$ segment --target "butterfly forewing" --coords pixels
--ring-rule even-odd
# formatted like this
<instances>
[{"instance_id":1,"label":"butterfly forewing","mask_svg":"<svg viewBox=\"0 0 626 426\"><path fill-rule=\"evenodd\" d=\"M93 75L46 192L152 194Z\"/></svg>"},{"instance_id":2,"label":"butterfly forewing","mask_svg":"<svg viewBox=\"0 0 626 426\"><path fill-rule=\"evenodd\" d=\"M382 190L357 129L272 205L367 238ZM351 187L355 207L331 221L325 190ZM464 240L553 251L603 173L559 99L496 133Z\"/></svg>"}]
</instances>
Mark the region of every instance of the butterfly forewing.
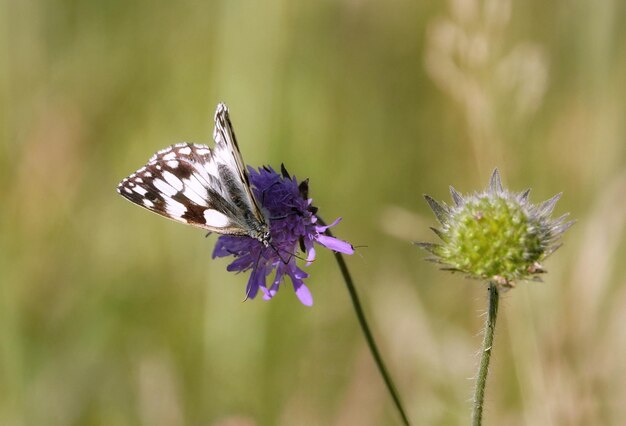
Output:
<instances>
[{"instance_id":1,"label":"butterfly forewing","mask_svg":"<svg viewBox=\"0 0 626 426\"><path fill-rule=\"evenodd\" d=\"M230 119L228 109L225 104L221 103L217 105L214 122L215 120L214 136L215 144L215 157L218 165L223 165L229 170L237 170L237 179L234 181L239 184L237 189L245 193L245 201L257 220L262 223L265 223L265 219L260 209L256 199L250 188L249 177L239 149L235 134Z\"/></svg>"},{"instance_id":2,"label":"butterfly forewing","mask_svg":"<svg viewBox=\"0 0 626 426\"><path fill-rule=\"evenodd\" d=\"M265 219L260 211L249 185L249 181L228 116L228 110L223 104L219 104L215 116L215 135L216 146L213 150L204 145L182 143L171 146L156 153L147 164L123 180L118 186L118 192L132 202L168 218L219 233L235 235L249 235L267 244L269 234Z\"/></svg>"}]
</instances>

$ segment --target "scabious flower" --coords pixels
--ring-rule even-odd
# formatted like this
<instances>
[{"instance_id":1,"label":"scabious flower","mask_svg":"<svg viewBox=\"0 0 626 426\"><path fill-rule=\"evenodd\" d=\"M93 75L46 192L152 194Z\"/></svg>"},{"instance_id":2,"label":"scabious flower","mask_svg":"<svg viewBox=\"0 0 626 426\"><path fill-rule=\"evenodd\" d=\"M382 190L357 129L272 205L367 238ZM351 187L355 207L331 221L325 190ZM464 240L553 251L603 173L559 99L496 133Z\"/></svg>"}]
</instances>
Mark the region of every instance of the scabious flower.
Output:
<instances>
[{"instance_id":1,"label":"scabious flower","mask_svg":"<svg viewBox=\"0 0 626 426\"><path fill-rule=\"evenodd\" d=\"M251 237L231 236L223 235L218 238L213 254L213 258L219 257L234 256L235 260L227 267L228 271L241 272L251 270L246 292L247 297L254 298L260 289L265 300L271 299L277 292L284 277L289 277L299 300L305 305L311 306L313 302L312 295L303 280L309 275L298 267L296 261L296 254L299 249L306 256L306 265L310 265L316 257L314 242L334 251L352 255L354 250L351 244L323 234L327 229L337 224L342 219L339 218L329 225L322 225L316 214L318 209L312 205L312 199L308 197L308 179L298 183L296 176L291 177L283 165L280 174L267 166L257 169L248 167L253 192L270 221L271 245L267 248L259 241ZM267 284L267 278L275 269L275 274L269 288Z\"/></svg>"},{"instance_id":2,"label":"scabious flower","mask_svg":"<svg viewBox=\"0 0 626 426\"><path fill-rule=\"evenodd\" d=\"M524 280L541 280L538 275L545 272L541 262L559 247L557 240L574 222L566 222L567 214L553 220L550 216L561 193L542 203L533 206L528 200L530 189L520 193L514 193L502 187L499 173L496 168L491 177L489 187L484 191L465 196L460 195L454 188L449 187L454 204L450 206L436 201L426 194L426 200L442 225L440 229L430 228L444 241L439 244L421 242L417 244L435 256L427 259L442 264L445 270L464 272L473 278L492 281L502 289L512 288L516 282Z\"/></svg>"}]
</instances>

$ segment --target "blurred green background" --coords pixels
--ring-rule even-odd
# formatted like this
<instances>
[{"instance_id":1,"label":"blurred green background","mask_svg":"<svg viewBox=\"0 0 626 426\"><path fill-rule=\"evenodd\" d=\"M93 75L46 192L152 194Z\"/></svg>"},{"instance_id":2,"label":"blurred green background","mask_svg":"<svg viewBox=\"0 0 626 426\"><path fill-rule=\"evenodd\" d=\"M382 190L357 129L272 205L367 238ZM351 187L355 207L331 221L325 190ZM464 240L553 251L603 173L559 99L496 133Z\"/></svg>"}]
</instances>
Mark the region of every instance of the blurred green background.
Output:
<instances>
[{"instance_id":1,"label":"blurred green background","mask_svg":"<svg viewBox=\"0 0 626 426\"><path fill-rule=\"evenodd\" d=\"M618 1L370 1L266 2L181 0L177 2L1 0L0 5L0 254L0 425L391 425L400 423L366 346L332 255L325 251L307 270L315 306L302 307L287 284L271 303L258 299L242 303L247 276L226 273L227 259L210 260L215 237L145 212L116 195L117 182L142 165L157 150L178 141L209 143L215 104L228 103L244 157L250 165L285 165L300 178L310 177L312 195L325 220L344 217L334 234L362 247L348 260L376 336L414 424L467 424L487 291L485 285L438 271L410 241L436 239L427 228L436 223L421 194L449 201L448 184L466 193L483 188L496 165L511 190L533 189L531 200L537 203L563 190L555 215L569 211L579 223L564 235L565 245L547 263L546 283L521 284L504 296L487 396L485 424L530 425L621 424L626 417L626 229L626 3Z\"/></svg>"}]
</instances>

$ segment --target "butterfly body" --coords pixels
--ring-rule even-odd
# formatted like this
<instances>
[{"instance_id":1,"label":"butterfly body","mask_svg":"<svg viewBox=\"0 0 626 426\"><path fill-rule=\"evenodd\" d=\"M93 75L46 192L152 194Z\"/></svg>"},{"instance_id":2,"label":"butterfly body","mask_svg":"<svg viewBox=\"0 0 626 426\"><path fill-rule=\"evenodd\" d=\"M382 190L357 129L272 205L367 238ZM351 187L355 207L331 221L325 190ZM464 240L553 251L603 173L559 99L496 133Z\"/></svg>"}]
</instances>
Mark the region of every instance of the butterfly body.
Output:
<instances>
[{"instance_id":1,"label":"butterfly body","mask_svg":"<svg viewBox=\"0 0 626 426\"><path fill-rule=\"evenodd\" d=\"M239 150L226 105L220 102L215 113L214 148L203 145L188 143L179 143L159 151L150 158L147 164L120 182L117 189L120 194L131 202L170 219L221 234L252 237L267 247L271 244L271 239L268 221L262 212L250 186L249 177Z\"/></svg>"}]
</instances>

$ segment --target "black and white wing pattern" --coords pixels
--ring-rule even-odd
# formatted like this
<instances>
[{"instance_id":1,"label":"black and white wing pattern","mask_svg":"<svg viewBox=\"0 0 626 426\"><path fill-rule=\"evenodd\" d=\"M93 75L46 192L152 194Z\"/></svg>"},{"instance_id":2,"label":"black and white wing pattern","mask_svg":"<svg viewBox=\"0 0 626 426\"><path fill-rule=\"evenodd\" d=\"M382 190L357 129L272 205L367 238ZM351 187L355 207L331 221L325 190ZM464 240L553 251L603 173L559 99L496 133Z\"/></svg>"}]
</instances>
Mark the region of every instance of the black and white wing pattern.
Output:
<instances>
[{"instance_id":1,"label":"black and white wing pattern","mask_svg":"<svg viewBox=\"0 0 626 426\"><path fill-rule=\"evenodd\" d=\"M249 236L257 239L267 246L270 242L269 227L250 188L249 177L237 145L226 105L220 103L216 109L214 137L216 145L214 149L199 144L179 143L159 151L149 159L147 164L120 182L117 190L123 197L140 206L173 220L223 234Z\"/></svg>"}]
</instances>

